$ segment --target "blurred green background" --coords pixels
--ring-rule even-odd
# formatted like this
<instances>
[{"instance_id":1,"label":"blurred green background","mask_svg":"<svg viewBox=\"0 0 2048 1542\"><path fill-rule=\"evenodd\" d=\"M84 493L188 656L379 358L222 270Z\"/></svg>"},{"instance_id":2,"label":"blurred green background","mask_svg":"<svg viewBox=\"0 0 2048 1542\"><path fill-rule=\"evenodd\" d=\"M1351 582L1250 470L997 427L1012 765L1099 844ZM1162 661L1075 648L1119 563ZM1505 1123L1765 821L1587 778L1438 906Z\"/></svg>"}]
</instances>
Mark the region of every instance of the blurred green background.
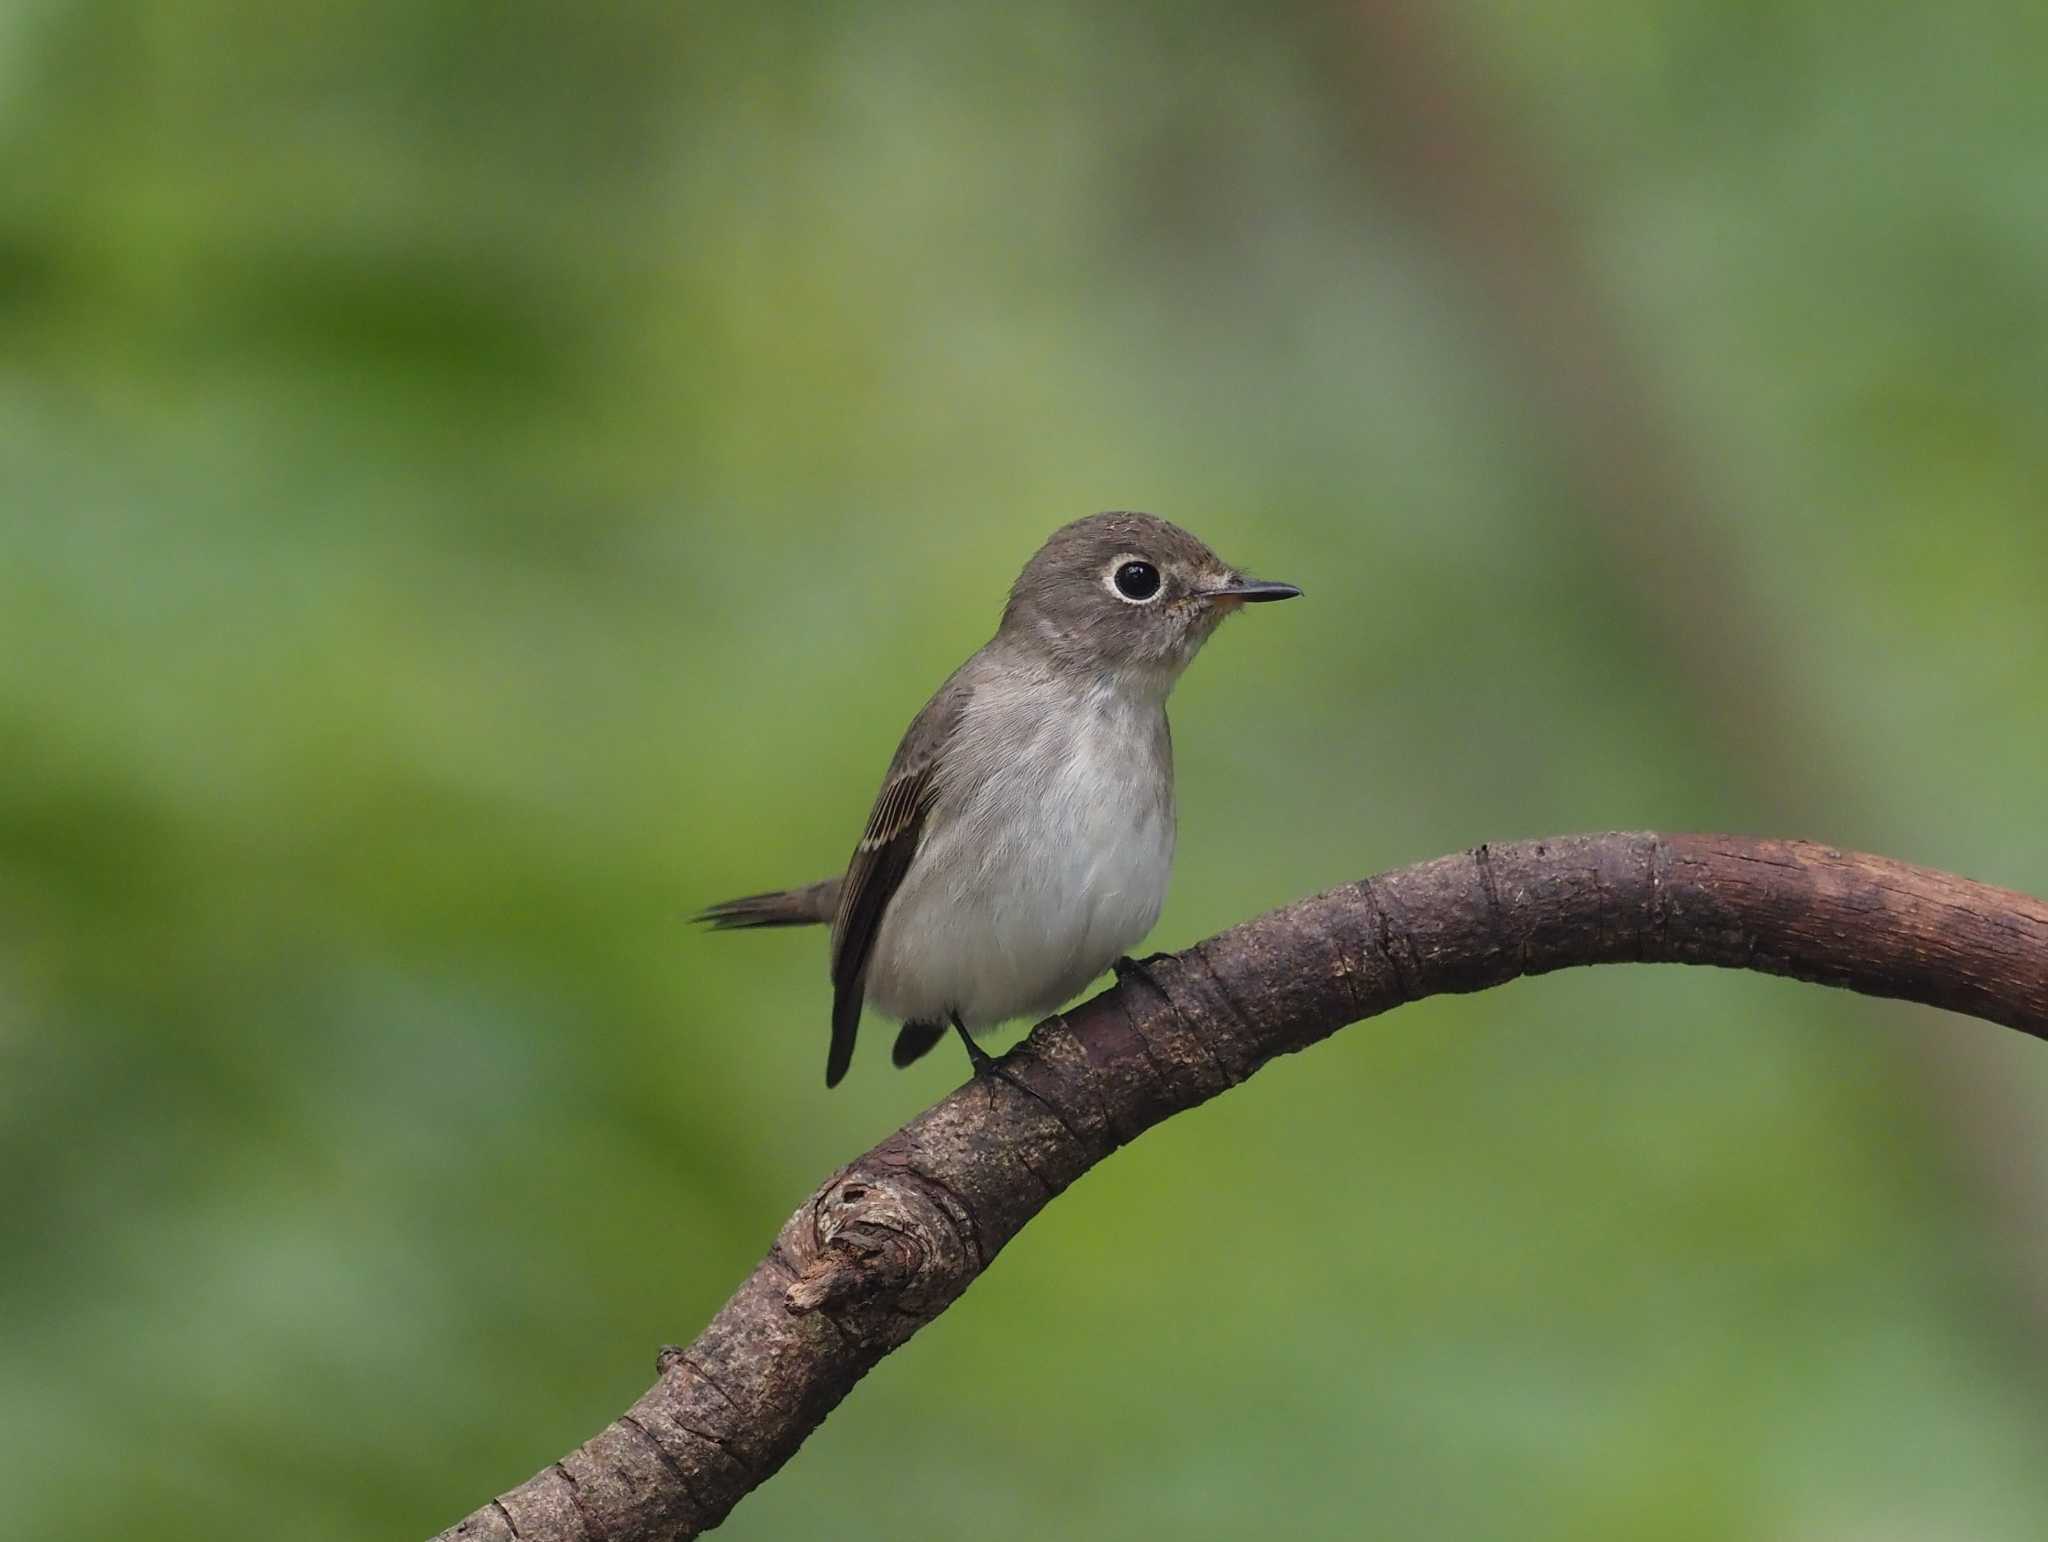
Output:
<instances>
[{"instance_id":1,"label":"blurred green background","mask_svg":"<svg viewBox=\"0 0 2048 1542\"><path fill-rule=\"evenodd\" d=\"M1057 522L1107 506L1157 509L1310 598L1232 625L1177 693L1182 857L1155 946L1177 946L1295 895L1481 841L1624 826L1812 836L2047 893L2048 8L2023 0L1906 11L1833 0L972 8L14 0L0 6L0 1479L14 1538L404 1538L442 1527L598 1428L644 1387L659 1343L692 1337L817 1180L959 1080L953 1053L894 1074L872 1022L848 1085L826 1093L823 938L698 935L680 920L702 902L835 869L907 717L991 628L1013 571ZM2035 1539L2048 1527L2048 1051L1996 1028L1759 978L1667 969L1586 972L1404 1009L1145 1137L1053 1206L955 1309L872 1376L722 1534L790 1536Z\"/></svg>"}]
</instances>

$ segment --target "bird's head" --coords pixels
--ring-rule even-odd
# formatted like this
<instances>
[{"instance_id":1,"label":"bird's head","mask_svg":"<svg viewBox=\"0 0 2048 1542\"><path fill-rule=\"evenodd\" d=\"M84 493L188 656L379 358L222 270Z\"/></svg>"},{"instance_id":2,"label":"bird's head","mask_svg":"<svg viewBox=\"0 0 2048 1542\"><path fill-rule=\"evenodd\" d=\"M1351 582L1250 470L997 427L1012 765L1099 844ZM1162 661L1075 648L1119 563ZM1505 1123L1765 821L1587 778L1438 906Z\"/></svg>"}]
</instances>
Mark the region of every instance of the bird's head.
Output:
<instances>
[{"instance_id":1,"label":"bird's head","mask_svg":"<svg viewBox=\"0 0 2048 1542\"><path fill-rule=\"evenodd\" d=\"M1223 619L1246 605L1297 597L1301 591L1293 585L1255 580L1223 561L1195 536L1159 516L1134 512L1110 512L1079 519L1055 531L1024 568L1012 589L1001 633L1064 667L1171 684Z\"/></svg>"}]
</instances>

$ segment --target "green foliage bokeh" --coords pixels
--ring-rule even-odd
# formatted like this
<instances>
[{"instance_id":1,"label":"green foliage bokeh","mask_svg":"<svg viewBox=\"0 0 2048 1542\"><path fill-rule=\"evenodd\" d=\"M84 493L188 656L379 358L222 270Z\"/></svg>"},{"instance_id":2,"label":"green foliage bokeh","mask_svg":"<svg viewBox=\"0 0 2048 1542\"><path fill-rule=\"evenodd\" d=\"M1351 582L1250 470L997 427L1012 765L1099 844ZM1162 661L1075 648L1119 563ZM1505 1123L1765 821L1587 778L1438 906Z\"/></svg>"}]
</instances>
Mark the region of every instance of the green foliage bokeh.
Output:
<instances>
[{"instance_id":1,"label":"green foliage bokeh","mask_svg":"<svg viewBox=\"0 0 2048 1542\"><path fill-rule=\"evenodd\" d=\"M595 5L17 3L0 7L0 1461L15 1536L347 1539L426 1534L560 1454L638 1394L660 1343L692 1336L816 1180L958 1080L949 1051L897 1075L872 1024L848 1085L826 1094L823 939L809 933L709 939L680 923L701 902L834 869L909 714L989 629L1013 571L1054 523L1105 506L1157 509L1309 598L1232 623L1175 697L1183 834L1161 947L1361 873L1493 839L1625 826L1808 835L2048 893L2048 391L2048 11L2015 0L1883 13L1846 3L1462 6L1436 17L1523 162L1552 178L1572 249L1673 423L1706 515L1677 534L1719 555L1682 598L1641 565L1669 509L1626 539L1558 451L1559 418L1436 227L1383 179L1341 16L1302 8ZM958 1307L870 1378L726 1534L1005 1537L2034 1538L2048 1531L2040 1196L2048 1193L2048 1058L1999 1030L1754 978L1634 969L1580 974L1403 1010L1149 1135L1055 1204ZM1713 630L1768 642L1768 679L1712 679Z\"/></svg>"}]
</instances>

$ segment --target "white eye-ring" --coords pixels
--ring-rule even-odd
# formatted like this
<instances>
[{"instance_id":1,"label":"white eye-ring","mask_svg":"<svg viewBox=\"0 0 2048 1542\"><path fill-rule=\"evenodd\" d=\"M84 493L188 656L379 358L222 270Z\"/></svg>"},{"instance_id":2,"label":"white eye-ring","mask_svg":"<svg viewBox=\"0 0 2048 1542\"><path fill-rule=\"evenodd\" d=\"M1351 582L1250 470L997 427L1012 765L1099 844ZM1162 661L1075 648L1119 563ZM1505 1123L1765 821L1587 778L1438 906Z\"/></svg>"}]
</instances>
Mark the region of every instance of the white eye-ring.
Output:
<instances>
[{"instance_id":1,"label":"white eye-ring","mask_svg":"<svg viewBox=\"0 0 2048 1542\"><path fill-rule=\"evenodd\" d=\"M1155 565L1136 554L1127 553L1117 556L1110 565L1105 576L1105 586L1122 601L1133 604L1149 604L1161 594L1163 587L1161 576Z\"/></svg>"}]
</instances>

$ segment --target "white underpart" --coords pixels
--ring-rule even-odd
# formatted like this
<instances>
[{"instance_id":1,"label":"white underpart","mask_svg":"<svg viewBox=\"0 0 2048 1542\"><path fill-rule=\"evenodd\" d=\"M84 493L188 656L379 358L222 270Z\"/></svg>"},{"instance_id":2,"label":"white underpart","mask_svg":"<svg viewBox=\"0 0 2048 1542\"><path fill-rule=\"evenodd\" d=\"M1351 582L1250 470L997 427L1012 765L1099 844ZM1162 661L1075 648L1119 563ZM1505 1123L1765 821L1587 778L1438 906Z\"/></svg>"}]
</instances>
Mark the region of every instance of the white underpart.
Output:
<instances>
[{"instance_id":1,"label":"white underpart","mask_svg":"<svg viewBox=\"0 0 2048 1542\"><path fill-rule=\"evenodd\" d=\"M1077 711L1072 682L1040 677L977 693L967 706L921 846L884 916L870 960L866 991L871 1006L893 1018L943 1023L956 1012L969 1029L1046 1013L1072 998L1142 940L1157 921L1167 890L1175 842L1171 755L1163 703L1170 680L1104 679L1086 688Z\"/></svg>"}]
</instances>

